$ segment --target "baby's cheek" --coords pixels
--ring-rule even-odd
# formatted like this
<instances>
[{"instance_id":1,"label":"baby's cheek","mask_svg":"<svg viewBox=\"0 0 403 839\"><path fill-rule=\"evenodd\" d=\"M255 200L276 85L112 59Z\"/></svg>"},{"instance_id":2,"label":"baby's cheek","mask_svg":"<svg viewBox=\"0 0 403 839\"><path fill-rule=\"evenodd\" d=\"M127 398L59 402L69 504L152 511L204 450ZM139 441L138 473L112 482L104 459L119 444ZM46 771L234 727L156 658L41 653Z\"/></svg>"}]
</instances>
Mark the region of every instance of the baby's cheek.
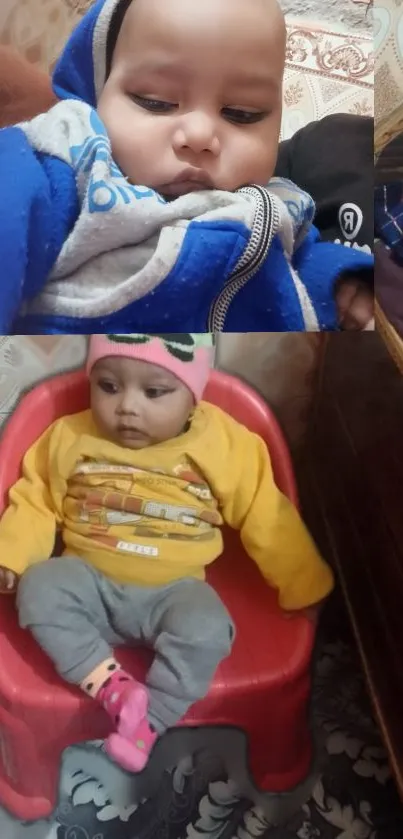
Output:
<instances>
[{"instance_id":1,"label":"baby's cheek","mask_svg":"<svg viewBox=\"0 0 403 839\"><path fill-rule=\"evenodd\" d=\"M278 150L278 138L276 132L271 132L268 137L263 139L258 148L253 150L253 154L251 153L250 159L252 163L254 176L248 180L249 182L266 185L273 176L277 160Z\"/></svg>"},{"instance_id":2,"label":"baby's cheek","mask_svg":"<svg viewBox=\"0 0 403 839\"><path fill-rule=\"evenodd\" d=\"M276 163L278 151L278 138L276 129L264 130L257 126L250 131L240 131L239 127L229 126L229 133L223 140L221 160L219 164L226 173L228 182L224 188L234 190L247 183L253 183L266 186L273 175Z\"/></svg>"}]
</instances>

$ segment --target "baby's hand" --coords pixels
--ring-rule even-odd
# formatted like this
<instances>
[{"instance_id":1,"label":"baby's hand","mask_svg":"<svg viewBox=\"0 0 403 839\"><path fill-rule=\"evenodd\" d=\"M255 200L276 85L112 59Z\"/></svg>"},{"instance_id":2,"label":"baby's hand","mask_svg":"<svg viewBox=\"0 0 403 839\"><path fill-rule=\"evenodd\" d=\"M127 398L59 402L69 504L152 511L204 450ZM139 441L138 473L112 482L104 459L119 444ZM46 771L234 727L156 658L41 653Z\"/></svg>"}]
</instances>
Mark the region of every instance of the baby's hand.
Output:
<instances>
[{"instance_id":1,"label":"baby's hand","mask_svg":"<svg viewBox=\"0 0 403 839\"><path fill-rule=\"evenodd\" d=\"M316 624L318 620L320 609L321 604L315 604L308 607L302 609L290 611L284 611L283 614L287 619L291 619L298 616L303 616L313 623Z\"/></svg>"},{"instance_id":2,"label":"baby's hand","mask_svg":"<svg viewBox=\"0 0 403 839\"><path fill-rule=\"evenodd\" d=\"M338 284L336 292L336 301L339 317L339 324L341 329L349 331L365 331L374 329L374 295L368 284L357 278L352 275L350 276L345 276Z\"/></svg>"},{"instance_id":3,"label":"baby's hand","mask_svg":"<svg viewBox=\"0 0 403 839\"><path fill-rule=\"evenodd\" d=\"M17 585L17 575L12 571L6 568L0 566L0 593L5 593L12 592L16 589Z\"/></svg>"}]
</instances>

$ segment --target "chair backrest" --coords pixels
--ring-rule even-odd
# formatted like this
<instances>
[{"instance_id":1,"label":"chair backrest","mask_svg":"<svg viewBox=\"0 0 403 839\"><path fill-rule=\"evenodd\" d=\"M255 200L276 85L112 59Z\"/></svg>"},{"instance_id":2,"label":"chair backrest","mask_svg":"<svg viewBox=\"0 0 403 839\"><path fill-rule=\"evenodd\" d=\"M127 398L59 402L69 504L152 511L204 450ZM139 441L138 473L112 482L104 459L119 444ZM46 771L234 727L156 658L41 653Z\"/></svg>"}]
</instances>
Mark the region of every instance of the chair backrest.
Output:
<instances>
[{"instance_id":1,"label":"chair backrest","mask_svg":"<svg viewBox=\"0 0 403 839\"><path fill-rule=\"evenodd\" d=\"M0 441L0 516L7 505L9 489L20 476L23 457L29 448L54 421L63 416L84 410L89 407L89 384L84 370L60 375L43 382L24 395L4 428ZM271 410L261 397L248 385L234 377L219 371L212 371L204 399L220 407L251 430L259 434L265 441L271 458L274 476L279 489L297 506L298 500L295 479L288 449L279 426Z\"/></svg>"}]
</instances>

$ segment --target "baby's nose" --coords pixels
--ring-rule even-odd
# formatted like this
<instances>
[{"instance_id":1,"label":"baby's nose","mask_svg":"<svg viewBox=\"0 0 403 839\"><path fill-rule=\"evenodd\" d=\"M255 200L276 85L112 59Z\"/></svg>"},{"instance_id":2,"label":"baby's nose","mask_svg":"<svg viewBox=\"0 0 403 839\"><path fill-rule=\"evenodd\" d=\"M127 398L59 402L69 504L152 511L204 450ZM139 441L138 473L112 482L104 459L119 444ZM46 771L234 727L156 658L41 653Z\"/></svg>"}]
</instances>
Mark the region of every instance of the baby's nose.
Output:
<instances>
[{"instance_id":1,"label":"baby's nose","mask_svg":"<svg viewBox=\"0 0 403 839\"><path fill-rule=\"evenodd\" d=\"M217 156L220 152L220 145L217 133L217 128L215 120L201 113L188 114L176 131L174 139L174 146L176 151L188 149L197 154L208 151Z\"/></svg>"},{"instance_id":2,"label":"baby's nose","mask_svg":"<svg viewBox=\"0 0 403 839\"><path fill-rule=\"evenodd\" d=\"M131 415L138 416L140 410L139 401L137 398L130 393L122 394L118 407L117 411L118 415Z\"/></svg>"}]
</instances>

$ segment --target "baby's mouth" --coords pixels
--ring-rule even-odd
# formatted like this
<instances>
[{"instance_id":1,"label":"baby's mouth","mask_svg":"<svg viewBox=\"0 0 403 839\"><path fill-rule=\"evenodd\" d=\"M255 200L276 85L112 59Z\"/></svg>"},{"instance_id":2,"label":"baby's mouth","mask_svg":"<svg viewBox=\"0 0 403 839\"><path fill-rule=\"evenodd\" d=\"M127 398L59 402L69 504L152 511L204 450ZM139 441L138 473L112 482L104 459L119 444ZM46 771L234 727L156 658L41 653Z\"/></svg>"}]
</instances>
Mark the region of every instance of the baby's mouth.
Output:
<instances>
[{"instance_id":1,"label":"baby's mouth","mask_svg":"<svg viewBox=\"0 0 403 839\"><path fill-rule=\"evenodd\" d=\"M119 436L125 439L130 439L135 440L142 439L147 436L144 432L137 428L129 426L123 425L119 425L117 429Z\"/></svg>"},{"instance_id":2,"label":"baby's mouth","mask_svg":"<svg viewBox=\"0 0 403 839\"><path fill-rule=\"evenodd\" d=\"M185 181L180 183L172 184L164 186L160 191L164 197L173 198L186 194L198 191L202 191L211 188L202 183L200 183L193 181Z\"/></svg>"},{"instance_id":3,"label":"baby's mouth","mask_svg":"<svg viewBox=\"0 0 403 839\"><path fill-rule=\"evenodd\" d=\"M164 197L171 198L175 198L192 192L215 189L214 183L211 178L204 170L193 168L187 168L169 183L162 185L158 190Z\"/></svg>"}]
</instances>

